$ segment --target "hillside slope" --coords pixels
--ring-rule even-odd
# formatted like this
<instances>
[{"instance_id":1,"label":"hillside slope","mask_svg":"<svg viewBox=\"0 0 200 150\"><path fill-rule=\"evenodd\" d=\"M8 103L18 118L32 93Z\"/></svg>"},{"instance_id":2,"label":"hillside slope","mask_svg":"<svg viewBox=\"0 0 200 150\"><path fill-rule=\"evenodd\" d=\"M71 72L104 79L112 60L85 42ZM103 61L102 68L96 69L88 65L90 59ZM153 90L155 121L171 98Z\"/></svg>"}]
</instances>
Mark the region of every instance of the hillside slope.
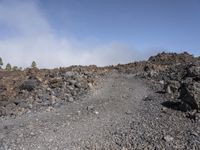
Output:
<instances>
[{"instance_id":1,"label":"hillside slope","mask_svg":"<svg viewBox=\"0 0 200 150\"><path fill-rule=\"evenodd\" d=\"M72 150L81 149L119 149L123 150L142 149L196 149L200 149L200 116L199 112L200 96L200 67L199 58L195 58L187 53L178 54L172 53L162 53L152 57L147 61L137 62L124 65L111 66L100 68L93 66L84 67L82 66L75 66L50 70L28 69L24 71L16 72L0 72L0 149L4 150L9 149L68 149Z\"/></svg>"}]
</instances>

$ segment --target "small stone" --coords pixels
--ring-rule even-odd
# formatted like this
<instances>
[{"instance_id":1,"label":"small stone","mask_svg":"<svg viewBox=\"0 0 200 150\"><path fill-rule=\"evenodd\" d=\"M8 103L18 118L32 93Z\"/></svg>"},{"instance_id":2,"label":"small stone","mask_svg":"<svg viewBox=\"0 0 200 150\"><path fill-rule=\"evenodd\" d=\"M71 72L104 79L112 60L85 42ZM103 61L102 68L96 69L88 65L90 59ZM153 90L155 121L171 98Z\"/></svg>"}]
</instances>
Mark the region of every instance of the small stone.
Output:
<instances>
[{"instance_id":1,"label":"small stone","mask_svg":"<svg viewBox=\"0 0 200 150\"><path fill-rule=\"evenodd\" d=\"M150 96L145 96L143 99L143 101L152 101L154 99Z\"/></svg>"},{"instance_id":2,"label":"small stone","mask_svg":"<svg viewBox=\"0 0 200 150\"><path fill-rule=\"evenodd\" d=\"M164 80L162 80L158 82L161 84L164 85Z\"/></svg>"},{"instance_id":3,"label":"small stone","mask_svg":"<svg viewBox=\"0 0 200 150\"><path fill-rule=\"evenodd\" d=\"M191 131L190 134L191 135L198 137L198 133L194 131Z\"/></svg>"},{"instance_id":4,"label":"small stone","mask_svg":"<svg viewBox=\"0 0 200 150\"><path fill-rule=\"evenodd\" d=\"M35 136L33 135L37 135L33 132L31 132L30 135Z\"/></svg>"},{"instance_id":5,"label":"small stone","mask_svg":"<svg viewBox=\"0 0 200 150\"><path fill-rule=\"evenodd\" d=\"M92 106L87 106L87 110L90 111L94 111L94 106L90 105Z\"/></svg>"},{"instance_id":6,"label":"small stone","mask_svg":"<svg viewBox=\"0 0 200 150\"><path fill-rule=\"evenodd\" d=\"M74 100L73 97L69 97L68 101L71 102L75 101Z\"/></svg>"},{"instance_id":7,"label":"small stone","mask_svg":"<svg viewBox=\"0 0 200 150\"><path fill-rule=\"evenodd\" d=\"M129 88L129 91L133 91L134 89L133 88Z\"/></svg>"},{"instance_id":8,"label":"small stone","mask_svg":"<svg viewBox=\"0 0 200 150\"><path fill-rule=\"evenodd\" d=\"M52 106L53 105L56 103L55 99L52 99L51 102Z\"/></svg>"},{"instance_id":9,"label":"small stone","mask_svg":"<svg viewBox=\"0 0 200 150\"><path fill-rule=\"evenodd\" d=\"M122 100L123 99L127 98L127 96L125 95L121 95Z\"/></svg>"},{"instance_id":10,"label":"small stone","mask_svg":"<svg viewBox=\"0 0 200 150\"><path fill-rule=\"evenodd\" d=\"M18 135L19 138L22 138L23 136L22 132L21 134Z\"/></svg>"},{"instance_id":11,"label":"small stone","mask_svg":"<svg viewBox=\"0 0 200 150\"><path fill-rule=\"evenodd\" d=\"M31 110L27 110L26 113L29 114L31 113Z\"/></svg>"},{"instance_id":12,"label":"small stone","mask_svg":"<svg viewBox=\"0 0 200 150\"><path fill-rule=\"evenodd\" d=\"M46 111L49 112L53 110L53 106L52 108L51 106L47 108Z\"/></svg>"},{"instance_id":13,"label":"small stone","mask_svg":"<svg viewBox=\"0 0 200 150\"><path fill-rule=\"evenodd\" d=\"M99 113L99 112L95 110L94 113L94 114L98 115Z\"/></svg>"},{"instance_id":14,"label":"small stone","mask_svg":"<svg viewBox=\"0 0 200 150\"><path fill-rule=\"evenodd\" d=\"M133 113L129 110L128 109L125 113L128 115L132 114Z\"/></svg>"},{"instance_id":15,"label":"small stone","mask_svg":"<svg viewBox=\"0 0 200 150\"><path fill-rule=\"evenodd\" d=\"M32 106L34 105L30 104L28 106L30 109L34 107Z\"/></svg>"},{"instance_id":16,"label":"small stone","mask_svg":"<svg viewBox=\"0 0 200 150\"><path fill-rule=\"evenodd\" d=\"M162 107L161 110L162 113L166 113L167 112L167 108L166 107Z\"/></svg>"},{"instance_id":17,"label":"small stone","mask_svg":"<svg viewBox=\"0 0 200 150\"><path fill-rule=\"evenodd\" d=\"M66 78L71 77L75 75L75 72L69 71L70 72L66 72L64 75Z\"/></svg>"},{"instance_id":18,"label":"small stone","mask_svg":"<svg viewBox=\"0 0 200 150\"><path fill-rule=\"evenodd\" d=\"M51 101L52 105L56 103L57 99L58 100L56 96L52 95L50 99L51 99Z\"/></svg>"},{"instance_id":19,"label":"small stone","mask_svg":"<svg viewBox=\"0 0 200 150\"><path fill-rule=\"evenodd\" d=\"M23 113L27 110L24 108L18 108L18 110L17 114L20 115L25 114Z\"/></svg>"},{"instance_id":20,"label":"small stone","mask_svg":"<svg viewBox=\"0 0 200 150\"><path fill-rule=\"evenodd\" d=\"M47 90L48 91L50 92L51 90L52 89L48 87Z\"/></svg>"},{"instance_id":21,"label":"small stone","mask_svg":"<svg viewBox=\"0 0 200 150\"><path fill-rule=\"evenodd\" d=\"M63 106L63 102L61 101L59 101L54 104L54 108L59 108Z\"/></svg>"},{"instance_id":22,"label":"small stone","mask_svg":"<svg viewBox=\"0 0 200 150\"><path fill-rule=\"evenodd\" d=\"M172 136L168 135L164 136L163 138L166 142L170 142L173 141L174 138Z\"/></svg>"},{"instance_id":23,"label":"small stone","mask_svg":"<svg viewBox=\"0 0 200 150\"><path fill-rule=\"evenodd\" d=\"M53 140L54 139L49 139L49 142L52 142Z\"/></svg>"},{"instance_id":24,"label":"small stone","mask_svg":"<svg viewBox=\"0 0 200 150\"><path fill-rule=\"evenodd\" d=\"M93 87L92 83L88 83L89 88L92 89Z\"/></svg>"},{"instance_id":25,"label":"small stone","mask_svg":"<svg viewBox=\"0 0 200 150\"><path fill-rule=\"evenodd\" d=\"M143 149L145 150L149 150L156 149L152 147L154 146L148 145Z\"/></svg>"},{"instance_id":26,"label":"small stone","mask_svg":"<svg viewBox=\"0 0 200 150\"><path fill-rule=\"evenodd\" d=\"M80 115L81 113L80 109L78 112L77 110L77 114Z\"/></svg>"},{"instance_id":27,"label":"small stone","mask_svg":"<svg viewBox=\"0 0 200 150\"><path fill-rule=\"evenodd\" d=\"M200 113L196 113L196 120L200 122Z\"/></svg>"},{"instance_id":28,"label":"small stone","mask_svg":"<svg viewBox=\"0 0 200 150\"><path fill-rule=\"evenodd\" d=\"M168 84L166 91L169 95L170 94L172 93L170 86Z\"/></svg>"}]
</instances>

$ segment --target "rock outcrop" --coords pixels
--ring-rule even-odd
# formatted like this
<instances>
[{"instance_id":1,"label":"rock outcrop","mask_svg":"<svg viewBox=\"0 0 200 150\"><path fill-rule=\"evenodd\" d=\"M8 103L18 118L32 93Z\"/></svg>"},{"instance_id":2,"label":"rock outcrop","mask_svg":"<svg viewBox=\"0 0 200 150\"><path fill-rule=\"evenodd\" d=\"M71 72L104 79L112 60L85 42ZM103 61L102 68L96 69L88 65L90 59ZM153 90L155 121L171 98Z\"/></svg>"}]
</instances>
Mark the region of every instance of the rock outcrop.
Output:
<instances>
[{"instance_id":1,"label":"rock outcrop","mask_svg":"<svg viewBox=\"0 0 200 150\"><path fill-rule=\"evenodd\" d=\"M136 62L123 65L118 65L114 67L117 70L121 73L125 73L134 74L139 77L142 78L149 80L155 81L159 83L164 84L163 89L172 99L180 99L184 104L190 106L186 108L195 109L200 109L200 87L199 89L200 81L200 59L199 57L195 57L191 55L186 52L178 54L176 53L167 53L163 52L156 55L157 56L152 56L146 61Z\"/></svg>"},{"instance_id":2,"label":"rock outcrop","mask_svg":"<svg viewBox=\"0 0 200 150\"><path fill-rule=\"evenodd\" d=\"M150 57L148 62L146 66L144 68L144 72L141 77L152 79L158 81L163 81L165 85L164 86L164 91L169 94L170 94L173 99L180 99L183 103L187 105L192 109L196 109L200 110L200 59L196 58L189 54L185 52L185 53L178 54L174 53L162 53L155 56Z\"/></svg>"}]
</instances>

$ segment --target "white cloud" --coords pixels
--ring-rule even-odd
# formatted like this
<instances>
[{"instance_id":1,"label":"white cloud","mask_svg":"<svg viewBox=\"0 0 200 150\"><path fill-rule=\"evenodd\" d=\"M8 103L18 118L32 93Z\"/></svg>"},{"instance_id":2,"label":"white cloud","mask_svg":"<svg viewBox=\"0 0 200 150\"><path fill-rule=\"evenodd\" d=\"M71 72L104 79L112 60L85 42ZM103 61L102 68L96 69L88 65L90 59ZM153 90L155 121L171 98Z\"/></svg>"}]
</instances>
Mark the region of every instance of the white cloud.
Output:
<instances>
[{"instance_id":1,"label":"white cloud","mask_svg":"<svg viewBox=\"0 0 200 150\"><path fill-rule=\"evenodd\" d=\"M9 26L13 27L23 36L41 36L41 35L45 36L51 34L51 28L48 23L48 22L42 15L42 14L36 4L37 4L35 0L32 1L28 0L4 0L0 2L0 22L2 22L8 25Z\"/></svg>"},{"instance_id":2,"label":"white cloud","mask_svg":"<svg viewBox=\"0 0 200 150\"><path fill-rule=\"evenodd\" d=\"M15 36L3 39L0 39L0 56L7 62L9 62L14 65L26 67L30 65L33 59L39 64L39 67L45 67L49 68L62 66L77 65L79 64L84 65L95 64L100 66L104 65L108 65L120 63L126 63L135 60L142 59L150 55L142 53L131 48L125 45L118 43L110 43L98 44L95 46L87 46L87 48L81 46L82 41L77 41L75 42L65 37L65 38L58 37L53 34L53 30L48 21L39 9L37 5L37 1L22 0L15 1L0 1L0 25L3 24L13 29L17 32L17 36Z\"/></svg>"}]
</instances>

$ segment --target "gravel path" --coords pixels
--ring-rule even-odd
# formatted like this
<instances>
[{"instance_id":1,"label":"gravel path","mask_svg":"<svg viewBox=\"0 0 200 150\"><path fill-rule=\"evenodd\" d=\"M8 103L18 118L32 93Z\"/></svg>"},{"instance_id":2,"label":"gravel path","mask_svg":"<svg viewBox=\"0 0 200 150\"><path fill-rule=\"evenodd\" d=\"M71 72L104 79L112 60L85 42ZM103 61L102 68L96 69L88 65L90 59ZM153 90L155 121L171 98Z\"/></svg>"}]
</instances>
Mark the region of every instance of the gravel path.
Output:
<instances>
[{"instance_id":1,"label":"gravel path","mask_svg":"<svg viewBox=\"0 0 200 150\"><path fill-rule=\"evenodd\" d=\"M161 94L156 94L154 90L149 88L145 82L131 75L120 75L114 72L113 74L105 78L102 84L86 96L81 99L67 105L57 108L53 108L46 112L23 115L13 119L9 118L0 118L0 150L15 149L33 150L38 149L44 150L48 149L52 150L61 149L69 150L86 149L119 149L123 150L134 149L190 149L200 149L200 123L197 119L196 123L184 116L184 113L176 110L166 108L161 105L162 102L167 101Z\"/></svg>"}]
</instances>

